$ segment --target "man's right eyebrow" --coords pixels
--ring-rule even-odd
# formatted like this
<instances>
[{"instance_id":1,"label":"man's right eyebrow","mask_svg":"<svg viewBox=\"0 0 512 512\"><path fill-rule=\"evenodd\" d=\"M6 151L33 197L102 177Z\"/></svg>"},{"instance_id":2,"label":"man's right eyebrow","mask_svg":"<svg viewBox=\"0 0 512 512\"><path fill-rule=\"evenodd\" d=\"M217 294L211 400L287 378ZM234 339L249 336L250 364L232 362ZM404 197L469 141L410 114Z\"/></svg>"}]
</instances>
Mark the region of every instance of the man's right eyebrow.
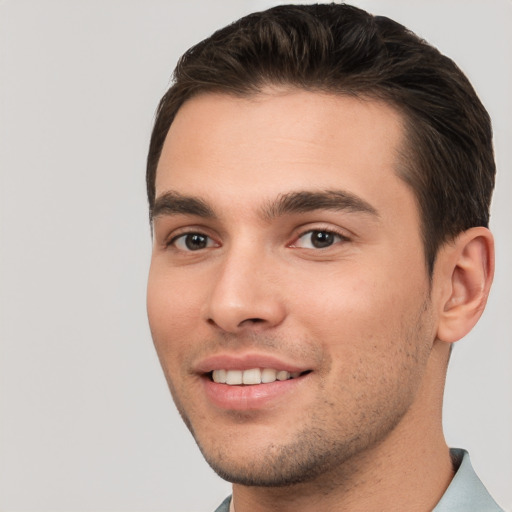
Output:
<instances>
[{"instance_id":1,"label":"man's right eyebrow","mask_svg":"<svg viewBox=\"0 0 512 512\"><path fill-rule=\"evenodd\" d=\"M212 209L201 199L191 196L187 196L177 192L169 191L157 197L151 211L151 220L158 216L171 215L192 215L207 218L214 218L216 217Z\"/></svg>"}]
</instances>

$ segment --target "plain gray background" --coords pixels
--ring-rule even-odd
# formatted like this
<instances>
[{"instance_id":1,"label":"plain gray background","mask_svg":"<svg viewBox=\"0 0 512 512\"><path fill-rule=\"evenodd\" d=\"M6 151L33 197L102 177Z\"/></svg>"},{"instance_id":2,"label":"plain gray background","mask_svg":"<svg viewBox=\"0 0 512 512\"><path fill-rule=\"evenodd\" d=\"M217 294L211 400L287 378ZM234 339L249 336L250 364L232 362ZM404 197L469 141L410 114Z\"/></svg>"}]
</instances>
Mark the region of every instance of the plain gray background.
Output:
<instances>
[{"instance_id":1,"label":"plain gray background","mask_svg":"<svg viewBox=\"0 0 512 512\"><path fill-rule=\"evenodd\" d=\"M145 310L145 284L151 251L144 183L145 157L156 104L167 87L176 60L188 47L239 16L278 3L269 1L153 0L5 0L0 3L0 510L4 512L211 511L230 490L207 466L174 409L150 339ZM476 469L498 501L512 511L512 198L512 92L512 2L508 0L470 1L359 0L352 3L399 20L454 58L469 76L494 119L499 174L493 208L492 226L497 238L497 270L494 288L484 317L472 334L457 344L450 367L445 405L445 426L449 444L469 448Z\"/></svg>"}]
</instances>

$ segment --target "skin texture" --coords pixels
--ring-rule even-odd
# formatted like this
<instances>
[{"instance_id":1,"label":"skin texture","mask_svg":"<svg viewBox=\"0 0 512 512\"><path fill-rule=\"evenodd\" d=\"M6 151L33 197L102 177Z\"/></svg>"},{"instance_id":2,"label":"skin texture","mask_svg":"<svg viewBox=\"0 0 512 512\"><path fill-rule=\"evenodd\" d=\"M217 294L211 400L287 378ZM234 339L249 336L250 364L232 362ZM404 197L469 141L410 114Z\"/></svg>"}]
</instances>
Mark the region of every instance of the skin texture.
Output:
<instances>
[{"instance_id":1,"label":"skin texture","mask_svg":"<svg viewBox=\"0 0 512 512\"><path fill-rule=\"evenodd\" d=\"M191 99L181 108L168 134L157 171L156 192L161 201L153 222L154 244L148 287L148 314L154 342L175 402L209 464L223 477L233 482L236 512L266 510L322 510L397 510L397 498L405 510L432 510L452 478L452 469L441 426L442 394L450 344L468 331L481 313L492 275L492 239L485 228L476 228L440 250L432 283L426 271L417 206L412 192L394 172L403 138L401 116L390 106L374 101L293 90L271 90L248 99L210 93ZM258 405L231 407L214 403L205 391L210 357L269 358L309 372ZM283 198L308 193L307 207L290 206ZM348 198L344 207L335 209L326 198L326 191ZM325 247L316 248L311 234L329 239Z\"/></svg>"}]
</instances>

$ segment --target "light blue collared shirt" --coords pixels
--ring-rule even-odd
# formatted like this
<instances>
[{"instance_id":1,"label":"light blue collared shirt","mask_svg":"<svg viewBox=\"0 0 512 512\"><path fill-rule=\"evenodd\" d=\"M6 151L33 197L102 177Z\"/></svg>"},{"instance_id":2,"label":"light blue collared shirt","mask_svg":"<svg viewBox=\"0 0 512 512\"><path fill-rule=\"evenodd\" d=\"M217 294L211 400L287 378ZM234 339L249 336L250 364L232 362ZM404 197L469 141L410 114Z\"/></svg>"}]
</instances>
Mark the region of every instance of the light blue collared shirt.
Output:
<instances>
[{"instance_id":1,"label":"light blue collared shirt","mask_svg":"<svg viewBox=\"0 0 512 512\"><path fill-rule=\"evenodd\" d=\"M490 495L487 490L474 471L470 461L469 455L465 450L459 449L451 449L451 455L454 463L454 467L458 468L453 479L445 493L437 505L432 512L505 512L496 503ZM231 497L228 497L214 512L229 512Z\"/></svg>"},{"instance_id":2,"label":"light blue collared shirt","mask_svg":"<svg viewBox=\"0 0 512 512\"><path fill-rule=\"evenodd\" d=\"M468 452L461 449L450 449L451 455L454 462L454 466L458 468L453 479L445 493L432 512L505 512L496 503L490 495L485 487L476 474L471 464Z\"/></svg>"}]
</instances>

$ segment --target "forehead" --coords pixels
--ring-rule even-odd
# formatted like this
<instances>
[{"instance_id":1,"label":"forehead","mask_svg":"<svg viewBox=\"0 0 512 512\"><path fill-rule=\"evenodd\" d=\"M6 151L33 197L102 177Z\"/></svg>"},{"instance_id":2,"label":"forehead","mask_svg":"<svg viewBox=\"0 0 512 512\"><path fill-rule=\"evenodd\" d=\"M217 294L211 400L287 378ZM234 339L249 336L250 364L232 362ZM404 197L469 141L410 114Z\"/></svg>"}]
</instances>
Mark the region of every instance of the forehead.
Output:
<instances>
[{"instance_id":1,"label":"forehead","mask_svg":"<svg viewBox=\"0 0 512 512\"><path fill-rule=\"evenodd\" d=\"M378 101L347 96L295 90L268 90L263 93L243 98L222 94L207 93L193 98L184 104L178 112L166 138L156 175L156 196L172 191L205 197L221 192L223 198L235 201L243 194L246 204L291 190L315 189L320 190L341 188L357 195L379 198L385 186L391 195L399 188L403 194L404 183L398 179L395 170L403 138L402 118L394 108Z\"/></svg>"}]
</instances>

